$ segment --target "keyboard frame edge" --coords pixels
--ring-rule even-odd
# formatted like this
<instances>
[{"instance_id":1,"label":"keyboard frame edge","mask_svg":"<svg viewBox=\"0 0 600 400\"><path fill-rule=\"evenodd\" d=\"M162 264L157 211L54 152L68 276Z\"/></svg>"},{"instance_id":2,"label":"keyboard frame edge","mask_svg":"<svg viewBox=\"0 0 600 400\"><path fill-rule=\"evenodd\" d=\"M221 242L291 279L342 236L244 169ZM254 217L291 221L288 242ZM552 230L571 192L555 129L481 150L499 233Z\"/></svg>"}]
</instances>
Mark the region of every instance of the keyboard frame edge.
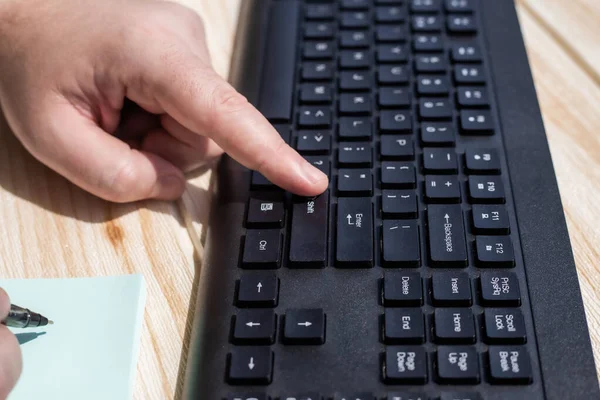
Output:
<instances>
[{"instance_id":1,"label":"keyboard frame edge","mask_svg":"<svg viewBox=\"0 0 600 400\"><path fill-rule=\"evenodd\" d=\"M513 0L482 1L483 18L489 22L483 29L488 46L488 55L493 76L490 82L494 85L509 170L528 285L546 397L550 400L600 398L600 393L589 333L570 241L556 178L522 34Z\"/></svg>"}]
</instances>

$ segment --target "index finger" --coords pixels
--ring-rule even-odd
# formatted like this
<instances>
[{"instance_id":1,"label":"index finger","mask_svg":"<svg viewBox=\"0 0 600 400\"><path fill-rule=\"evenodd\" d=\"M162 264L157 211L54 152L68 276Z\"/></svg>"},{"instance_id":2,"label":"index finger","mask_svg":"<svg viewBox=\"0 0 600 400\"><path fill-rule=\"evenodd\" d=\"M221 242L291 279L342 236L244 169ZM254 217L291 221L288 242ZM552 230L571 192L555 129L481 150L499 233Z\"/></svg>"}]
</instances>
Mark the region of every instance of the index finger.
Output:
<instances>
[{"instance_id":1,"label":"index finger","mask_svg":"<svg viewBox=\"0 0 600 400\"><path fill-rule=\"evenodd\" d=\"M328 182L327 176L309 163L287 144L283 140L267 119L230 85L219 76L216 72L199 61L195 63L190 62L173 74L168 82L161 84L157 91L158 100L167 113L187 128L210 137L231 156L246 167L257 170L273 183L296 194L307 196L319 195L327 188Z\"/></svg>"},{"instance_id":2,"label":"index finger","mask_svg":"<svg viewBox=\"0 0 600 400\"><path fill-rule=\"evenodd\" d=\"M4 289L0 288L0 320L2 320L7 317L8 314L10 309L10 300L8 295Z\"/></svg>"}]
</instances>

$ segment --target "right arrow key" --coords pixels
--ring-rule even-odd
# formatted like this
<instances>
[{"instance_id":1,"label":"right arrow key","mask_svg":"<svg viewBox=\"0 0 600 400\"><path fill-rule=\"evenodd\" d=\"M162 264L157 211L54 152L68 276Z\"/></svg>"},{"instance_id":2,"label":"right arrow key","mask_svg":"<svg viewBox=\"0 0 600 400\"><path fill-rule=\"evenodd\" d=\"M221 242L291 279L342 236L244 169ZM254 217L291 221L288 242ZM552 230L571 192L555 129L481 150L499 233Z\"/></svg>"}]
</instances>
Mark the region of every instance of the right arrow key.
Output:
<instances>
[{"instance_id":1,"label":"right arrow key","mask_svg":"<svg viewBox=\"0 0 600 400\"><path fill-rule=\"evenodd\" d=\"M285 315L284 332L284 344L314 344L319 345L325 343L325 315L323 309L289 309Z\"/></svg>"}]
</instances>

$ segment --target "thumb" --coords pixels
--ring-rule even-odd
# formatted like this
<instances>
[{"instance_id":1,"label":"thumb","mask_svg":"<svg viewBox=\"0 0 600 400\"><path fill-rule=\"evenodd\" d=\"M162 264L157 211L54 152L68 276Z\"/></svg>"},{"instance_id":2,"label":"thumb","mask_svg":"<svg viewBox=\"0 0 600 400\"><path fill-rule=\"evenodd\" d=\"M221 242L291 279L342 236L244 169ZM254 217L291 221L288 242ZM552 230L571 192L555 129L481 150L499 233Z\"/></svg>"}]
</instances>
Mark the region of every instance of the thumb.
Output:
<instances>
[{"instance_id":1,"label":"thumb","mask_svg":"<svg viewBox=\"0 0 600 400\"><path fill-rule=\"evenodd\" d=\"M33 142L24 141L25 146L38 159L80 187L106 200L117 202L129 202L147 198L168 199L178 198L183 192L185 185L183 173L171 163L153 154L132 149L127 144L105 132L91 120L86 118L69 104L60 104L52 107L46 118L42 118L37 131L40 133Z\"/></svg>"},{"instance_id":2,"label":"thumb","mask_svg":"<svg viewBox=\"0 0 600 400\"><path fill-rule=\"evenodd\" d=\"M0 399L6 399L8 395L16 383L22 370L22 362L19 344L15 336L4 326L0 324ZM10 301L8 296L4 290L0 288L0 320L4 319L7 315L10 307Z\"/></svg>"}]
</instances>

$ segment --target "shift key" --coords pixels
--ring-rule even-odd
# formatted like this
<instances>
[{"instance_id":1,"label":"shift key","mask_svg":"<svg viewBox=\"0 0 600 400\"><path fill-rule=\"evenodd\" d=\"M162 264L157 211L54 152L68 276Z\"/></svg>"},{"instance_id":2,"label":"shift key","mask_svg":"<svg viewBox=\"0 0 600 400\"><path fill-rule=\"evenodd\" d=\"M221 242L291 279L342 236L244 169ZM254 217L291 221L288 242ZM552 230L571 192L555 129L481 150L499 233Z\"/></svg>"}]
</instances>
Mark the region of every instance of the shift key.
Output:
<instances>
[{"instance_id":1,"label":"shift key","mask_svg":"<svg viewBox=\"0 0 600 400\"><path fill-rule=\"evenodd\" d=\"M430 205L427 212L428 220L429 254L432 265L441 266L465 266L467 263L467 255L465 239L465 234L462 215L462 211L460 205Z\"/></svg>"},{"instance_id":2,"label":"shift key","mask_svg":"<svg viewBox=\"0 0 600 400\"><path fill-rule=\"evenodd\" d=\"M337 236L336 265L346 267L373 267L373 226L371 198L339 198L337 212Z\"/></svg>"},{"instance_id":3,"label":"shift key","mask_svg":"<svg viewBox=\"0 0 600 400\"><path fill-rule=\"evenodd\" d=\"M316 198L296 198L293 205L291 231L290 248L289 257L291 266L303 268L320 268L325 266L327 255L327 247L329 196L327 191Z\"/></svg>"}]
</instances>

